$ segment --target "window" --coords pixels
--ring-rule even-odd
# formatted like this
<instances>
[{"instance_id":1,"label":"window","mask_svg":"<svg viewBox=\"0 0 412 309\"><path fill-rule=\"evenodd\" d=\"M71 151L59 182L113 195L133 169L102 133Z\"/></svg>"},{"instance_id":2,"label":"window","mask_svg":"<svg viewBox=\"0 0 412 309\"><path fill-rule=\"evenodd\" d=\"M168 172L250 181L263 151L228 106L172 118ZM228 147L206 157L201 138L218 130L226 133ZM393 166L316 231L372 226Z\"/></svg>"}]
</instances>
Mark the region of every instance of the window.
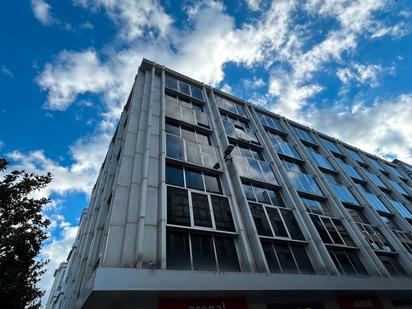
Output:
<instances>
[{"instance_id":1,"label":"window","mask_svg":"<svg viewBox=\"0 0 412 309\"><path fill-rule=\"evenodd\" d=\"M381 232L378 227L367 224L357 223L357 225L359 229L364 237L368 242L371 248L374 250L389 252L393 252L393 249L386 238Z\"/></svg>"},{"instance_id":2,"label":"window","mask_svg":"<svg viewBox=\"0 0 412 309\"><path fill-rule=\"evenodd\" d=\"M190 252L189 237L188 233L176 231L168 231L167 234L166 245L167 249L166 263L168 269L191 269L190 260Z\"/></svg>"},{"instance_id":3,"label":"window","mask_svg":"<svg viewBox=\"0 0 412 309\"><path fill-rule=\"evenodd\" d=\"M309 258L304 247L300 245L295 245L281 244L262 240L261 244L263 249L270 272L275 273L292 273L313 274L314 270Z\"/></svg>"},{"instance_id":4,"label":"window","mask_svg":"<svg viewBox=\"0 0 412 309\"><path fill-rule=\"evenodd\" d=\"M333 142L327 139L320 137L322 138L320 138L323 145L330 151L337 154L342 154L342 153L338 146Z\"/></svg>"},{"instance_id":5,"label":"window","mask_svg":"<svg viewBox=\"0 0 412 309\"><path fill-rule=\"evenodd\" d=\"M313 176L304 173L304 169L302 165L299 165L290 161L282 160L282 162L287 170L288 177L297 191L312 194L319 196L324 196Z\"/></svg>"},{"instance_id":6,"label":"window","mask_svg":"<svg viewBox=\"0 0 412 309\"><path fill-rule=\"evenodd\" d=\"M168 134L166 134L166 148L167 156L175 159L184 160L184 156L183 141L178 137L174 135Z\"/></svg>"},{"instance_id":7,"label":"window","mask_svg":"<svg viewBox=\"0 0 412 309\"><path fill-rule=\"evenodd\" d=\"M216 229L235 232L235 227L234 225L228 200L226 197L223 197L215 195L211 195L211 199L213 210L216 228Z\"/></svg>"},{"instance_id":8,"label":"window","mask_svg":"<svg viewBox=\"0 0 412 309\"><path fill-rule=\"evenodd\" d=\"M257 115L262 124L263 125L269 127L278 131L285 132L285 130L279 119L272 117L259 113L257 113Z\"/></svg>"},{"instance_id":9,"label":"window","mask_svg":"<svg viewBox=\"0 0 412 309\"><path fill-rule=\"evenodd\" d=\"M406 274L403 268L400 264L396 258L397 257L392 256L382 255L378 255L378 256L380 260L387 270L391 276L406 276Z\"/></svg>"},{"instance_id":10,"label":"window","mask_svg":"<svg viewBox=\"0 0 412 309\"><path fill-rule=\"evenodd\" d=\"M350 208L346 208L346 209L352 218L355 222L364 223L370 224L369 223L369 221L363 213L361 209Z\"/></svg>"},{"instance_id":11,"label":"window","mask_svg":"<svg viewBox=\"0 0 412 309\"><path fill-rule=\"evenodd\" d=\"M330 211L324 203L314 199L304 198L305 197L300 197L300 199L302 203L305 207L307 211L316 214L321 214L331 216L331 212Z\"/></svg>"},{"instance_id":12,"label":"window","mask_svg":"<svg viewBox=\"0 0 412 309\"><path fill-rule=\"evenodd\" d=\"M250 158L246 158L235 154L232 154L232 161L234 165L235 165L240 177L244 178L253 179L259 181L277 185L278 183L270 164L263 161L258 160Z\"/></svg>"},{"instance_id":13,"label":"window","mask_svg":"<svg viewBox=\"0 0 412 309\"><path fill-rule=\"evenodd\" d=\"M403 204L396 201L391 200L392 204L396 209L404 218L408 219L412 219L412 214Z\"/></svg>"},{"instance_id":14,"label":"window","mask_svg":"<svg viewBox=\"0 0 412 309\"><path fill-rule=\"evenodd\" d=\"M404 195L408 195L408 193L404 190L400 184L392 180L388 179L391 184L392 187L399 193Z\"/></svg>"},{"instance_id":15,"label":"window","mask_svg":"<svg viewBox=\"0 0 412 309\"><path fill-rule=\"evenodd\" d=\"M273 236L273 234L270 228L268 220L266 216L263 208L262 205L253 203L249 203L249 205L255 225L258 234L262 236Z\"/></svg>"},{"instance_id":16,"label":"window","mask_svg":"<svg viewBox=\"0 0 412 309\"><path fill-rule=\"evenodd\" d=\"M274 133L267 131L268 136L272 143L278 154L283 155L297 159L301 160L301 157L297 150L295 146L291 144L289 144L286 138Z\"/></svg>"},{"instance_id":17,"label":"window","mask_svg":"<svg viewBox=\"0 0 412 309\"><path fill-rule=\"evenodd\" d=\"M302 140L308 142L312 144L316 144L315 140L313 138L309 132L303 129L293 126L292 127L296 135Z\"/></svg>"},{"instance_id":18,"label":"window","mask_svg":"<svg viewBox=\"0 0 412 309\"><path fill-rule=\"evenodd\" d=\"M235 148L233 153L238 154L245 157L263 161L264 159L262 155L260 150L256 150L256 149L249 146L242 145L240 144L236 144L236 148Z\"/></svg>"},{"instance_id":19,"label":"window","mask_svg":"<svg viewBox=\"0 0 412 309\"><path fill-rule=\"evenodd\" d=\"M348 148L345 148L347 151L349 155L353 160L358 162L361 163L366 164L365 162L356 151L352 150Z\"/></svg>"},{"instance_id":20,"label":"window","mask_svg":"<svg viewBox=\"0 0 412 309\"><path fill-rule=\"evenodd\" d=\"M373 166L377 169L381 171L385 172L385 170L382 164L376 159L369 157L368 158Z\"/></svg>"},{"instance_id":21,"label":"window","mask_svg":"<svg viewBox=\"0 0 412 309\"><path fill-rule=\"evenodd\" d=\"M216 176L204 173L204 178L206 189L206 191L213 193L223 194L222 193L222 191L218 177Z\"/></svg>"},{"instance_id":22,"label":"window","mask_svg":"<svg viewBox=\"0 0 412 309\"><path fill-rule=\"evenodd\" d=\"M324 174L327 179L329 186L334 192L337 198L343 203L347 203L353 205L359 205L358 201L357 200L349 189L345 186L335 182L335 178L329 176L332 174Z\"/></svg>"},{"instance_id":23,"label":"window","mask_svg":"<svg viewBox=\"0 0 412 309\"><path fill-rule=\"evenodd\" d=\"M333 167L328 159L324 157L313 148L309 146L306 147L306 148L309 154L309 155L318 167L329 170L335 171L334 167Z\"/></svg>"},{"instance_id":24,"label":"window","mask_svg":"<svg viewBox=\"0 0 412 309\"><path fill-rule=\"evenodd\" d=\"M165 78L165 87L171 89L176 90L174 91L178 91L178 85L177 80L171 77L166 75Z\"/></svg>"},{"instance_id":25,"label":"window","mask_svg":"<svg viewBox=\"0 0 412 309\"><path fill-rule=\"evenodd\" d=\"M183 188L184 184L183 169L184 168L173 165L167 164L166 167L166 183L178 186L182 186Z\"/></svg>"},{"instance_id":26,"label":"window","mask_svg":"<svg viewBox=\"0 0 412 309\"><path fill-rule=\"evenodd\" d=\"M397 168L389 164L386 164L387 168L392 172L392 174L398 177L403 178L402 174L396 169Z\"/></svg>"},{"instance_id":27,"label":"window","mask_svg":"<svg viewBox=\"0 0 412 309\"><path fill-rule=\"evenodd\" d=\"M347 250L334 248L329 248L328 251L334 263L338 270L341 275L368 275L364 267L354 251Z\"/></svg>"},{"instance_id":28,"label":"window","mask_svg":"<svg viewBox=\"0 0 412 309\"><path fill-rule=\"evenodd\" d=\"M217 257L220 271L235 272L239 272L240 270L239 264L237 256L236 248L232 238L219 237L215 237L215 241Z\"/></svg>"},{"instance_id":29,"label":"window","mask_svg":"<svg viewBox=\"0 0 412 309\"><path fill-rule=\"evenodd\" d=\"M186 226L190 226L190 215L189 206L188 193L186 190L172 187L167 187L167 203L168 207L167 208L168 212L167 213L168 223Z\"/></svg>"},{"instance_id":30,"label":"window","mask_svg":"<svg viewBox=\"0 0 412 309\"><path fill-rule=\"evenodd\" d=\"M312 221L320 236L322 240L325 244L337 245L354 246L354 244L348 233L346 229L343 225L340 220L333 218L311 214L310 215Z\"/></svg>"},{"instance_id":31,"label":"window","mask_svg":"<svg viewBox=\"0 0 412 309\"><path fill-rule=\"evenodd\" d=\"M207 195L195 193L191 193L193 212L193 217L195 226L212 227L212 223L209 205L208 199Z\"/></svg>"},{"instance_id":32,"label":"window","mask_svg":"<svg viewBox=\"0 0 412 309\"><path fill-rule=\"evenodd\" d=\"M245 194L247 199L251 201L257 201L261 203L269 204L270 205L284 207L284 203L279 191L275 191L264 187L259 187L255 185L252 185L243 183L243 190Z\"/></svg>"},{"instance_id":33,"label":"window","mask_svg":"<svg viewBox=\"0 0 412 309\"><path fill-rule=\"evenodd\" d=\"M177 269L207 271L221 271L236 272L240 271L240 267L236 249L234 239L230 237L187 232L168 229L166 244L167 250L166 263L168 269Z\"/></svg>"},{"instance_id":34,"label":"window","mask_svg":"<svg viewBox=\"0 0 412 309\"><path fill-rule=\"evenodd\" d=\"M364 180L359 173L358 173L354 167L346 163L340 158L336 158L336 159L340 164L342 168L348 176L361 181L365 181Z\"/></svg>"},{"instance_id":35,"label":"window","mask_svg":"<svg viewBox=\"0 0 412 309\"><path fill-rule=\"evenodd\" d=\"M212 237L207 235L197 234L192 234L191 236L193 267L194 270L207 270L212 271L217 270L216 258L214 253L213 242Z\"/></svg>"},{"instance_id":36,"label":"window","mask_svg":"<svg viewBox=\"0 0 412 309\"><path fill-rule=\"evenodd\" d=\"M202 130L198 129L191 128L188 126L177 124L174 123L170 121L166 121L166 132L173 135L184 138L185 140L198 143L205 145L212 145L210 139L209 134L205 133Z\"/></svg>"},{"instance_id":37,"label":"window","mask_svg":"<svg viewBox=\"0 0 412 309\"><path fill-rule=\"evenodd\" d=\"M203 191L204 189L202 174L203 173L194 170L186 169L185 168L186 187Z\"/></svg>"},{"instance_id":38,"label":"window","mask_svg":"<svg viewBox=\"0 0 412 309\"><path fill-rule=\"evenodd\" d=\"M366 170L365 171L365 172L371 181L377 186L381 188L387 188L386 186L378 176Z\"/></svg>"},{"instance_id":39,"label":"window","mask_svg":"<svg viewBox=\"0 0 412 309\"><path fill-rule=\"evenodd\" d=\"M243 117L247 118L247 115L245 110L244 107L239 104L236 103L228 100L219 96L215 96L218 106L226 111L228 111L234 114L239 115Z\"/></svg>"}]
</instances>

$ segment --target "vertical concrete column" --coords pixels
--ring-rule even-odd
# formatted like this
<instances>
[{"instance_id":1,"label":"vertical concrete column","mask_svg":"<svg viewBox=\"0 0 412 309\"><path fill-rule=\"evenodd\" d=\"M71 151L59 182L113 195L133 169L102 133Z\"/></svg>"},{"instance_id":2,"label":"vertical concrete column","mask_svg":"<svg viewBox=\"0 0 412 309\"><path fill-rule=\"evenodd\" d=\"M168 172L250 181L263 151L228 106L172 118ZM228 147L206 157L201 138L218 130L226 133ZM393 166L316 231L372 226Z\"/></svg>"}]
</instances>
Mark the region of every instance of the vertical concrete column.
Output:
<instances>
[{"instance_id":1,"label":"vertical concrete column","mask_svg":"<svg viewBox=\"0 0 412 309\"><path fill-rule=\"evenodd\" d=\"M239 180L238 175L233 175L229 178L230 172L223 157L223 153L229 144L229 142L225 132L216 101L213 90L210 88L210 100L207 94L206 90L203 86L203 94L207 103L206 108L210 111L209 115L212 124L214 141L216 144L218 151L218 155L221 167L223 172L222 177L225 193L229 199L232 213L237 232L239 233L239 241L237 243L241 253L240 258L241 270L247 272L256 271L255 260L254 262L252 250L253 248L254 253L256 249L251 247L249 243L249 239L245 228L245 224L242 219L240 212L241 205L237 203L235 192L239 193L243 192L241 189L235 190L233 182L234 179Z\"/></svg>"}]
</instances>

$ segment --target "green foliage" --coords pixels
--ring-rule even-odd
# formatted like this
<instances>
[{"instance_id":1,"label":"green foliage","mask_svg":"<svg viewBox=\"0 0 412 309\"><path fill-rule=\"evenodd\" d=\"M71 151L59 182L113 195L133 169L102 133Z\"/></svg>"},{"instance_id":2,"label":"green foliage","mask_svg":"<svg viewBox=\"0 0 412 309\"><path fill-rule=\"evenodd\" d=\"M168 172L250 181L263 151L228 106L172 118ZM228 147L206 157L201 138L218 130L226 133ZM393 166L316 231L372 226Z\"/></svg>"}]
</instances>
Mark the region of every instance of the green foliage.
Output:
<instances>
[{"instance_id":1,"label":"green foliage","mask_svg":"<svg viewBox=\"0 0 412 309\"><path fill-rule=\"evenodd\" d=\"M47 237L45 230L50 222L40 214L42 207L51 201L47 198L36 199L31 194L47 186L52 178L50 173L43 176L16 170L6 174L7 161L0 158L0 212L0 301L2 308L39 308L41 295L45 294L35 286L44 271L43 267L48 261L34 259L39 253L41 244Z\"/></svg>"}]
</instances>

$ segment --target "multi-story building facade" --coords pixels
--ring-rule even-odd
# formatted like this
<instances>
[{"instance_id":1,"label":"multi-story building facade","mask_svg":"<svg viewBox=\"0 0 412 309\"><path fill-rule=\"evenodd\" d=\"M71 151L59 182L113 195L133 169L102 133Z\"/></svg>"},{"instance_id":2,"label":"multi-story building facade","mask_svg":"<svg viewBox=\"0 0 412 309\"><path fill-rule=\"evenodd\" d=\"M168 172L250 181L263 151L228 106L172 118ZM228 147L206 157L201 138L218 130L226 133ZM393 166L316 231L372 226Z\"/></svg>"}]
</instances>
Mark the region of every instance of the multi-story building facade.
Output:
<instances>
[{"instance_id":1,"label":"multi-story building facade","mask_svg":"<svg viewBox=\"0 0 412 309\"><path fill-rule=\"evenodd\" d=\"M78 235L67 260L56 271L54 284L47 304L48 308L251 308L335 308L412 308L412 180L401 166L387 161L206 85L148 60L143 60L91 196L90 205L82 213Z\"/></svg>"}]
</instances>

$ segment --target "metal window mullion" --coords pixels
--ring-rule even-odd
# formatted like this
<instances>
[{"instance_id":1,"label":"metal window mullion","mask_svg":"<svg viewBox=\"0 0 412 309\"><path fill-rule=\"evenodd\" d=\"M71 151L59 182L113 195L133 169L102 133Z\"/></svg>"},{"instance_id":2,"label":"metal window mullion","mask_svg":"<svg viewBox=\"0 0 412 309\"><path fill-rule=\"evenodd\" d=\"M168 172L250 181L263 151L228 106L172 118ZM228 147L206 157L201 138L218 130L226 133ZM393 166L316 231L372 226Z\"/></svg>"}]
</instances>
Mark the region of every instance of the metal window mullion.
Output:
<instances>
[{"instance_id":1,"label":"metal window mullion","mask_svg":"<svg viewBox=\"0 0 412 309\"><path fill-rule=\"evenodd\" d=\"M284 273L283 270L282 266L278 257L278 256L275 246L274 242L271 242L272 249L273 251L278 264L279 265L280 273ZM269 271L270 273L270 269L269 267Z\"/></svg>"},{"instance_id":2,"label":"metal window mullion","mask_svg":"<svg viewBox=\"0 0 412 309\"><path fill-rule=\"evenodd\" d=\"M194 220L193 212L192 195L192 191L188 190L189 194L189 210L191 225L189 226L194 227L195 227Z\"/></svg>"},{"instance_id":3,"label":"metal window mullion","mask_svg":"<svg viewBox=\"0 0 412 309\"><path fill-rule=\"evenodd\" d=\"M272 231L272 236L273 234L276 238L277 235L275 233L273 228L269 217L267 213L266 208L262 203L260 203L261 207L262 207L268 223L269 225L270 230Z\"/></svg>"},{"instance_id":4,"label":"metal window mullion","mask_svg":"<svg viewBox=\"0 0 412 309\"><path fill-rule=\"evenodd\" d=\"M275 209L277 210L279 215L286 230L289 238L292 239L294 239L291 236L290 231L289 233L289 228L285 221L281 212L279 208ZM293 211L286 208L286 211L290 211L292 213L293 217L295 217Z\"/></svg>"},{"instance_id":5,"label":"metal window mullion","mask_svg":"<svg viewBox=\"0 0 412 309\"><path fill-rule=\"evenodd\" d=\"M217 271L220 271L217 255L217 251L215 241L215 236L209 236L212 237L213 248L214 252L215 263Z\"/></svg>"},{"instance_id":6,"label":"metal window mullion","mask_svg":"<svg viewBox=\"0 0 412 309\"><path fill-rule=\"evenodd\" d=\"M211 194L209 193L207 193L208 201L209 205L209 209L212 223L212 228L216 230L217 230L216 224L215 221L214 213L212 203Z\"/></svg>"},{"instance_id":7,"label":"metal window mullion","mask_svg":"<svg viewBox=\"0 0 412 309\"><path fill-rule=\"evenodd\" d=\"M193 263L193 253L192 249L191 234L190 232L186 232L188 233L189 245L190 262L191 266L191 270L194 270Z\"/></svg>"},{"instance_id":8,"label":"metal window mullion","mask_svg":"<svg viewBox=\"0 0 412 309\"><path fill-rule=\"evenodd\" d=\"M292 250L291 251L291 246L292 245L288 244L288 247L295 263L296 268L298 269L298 273L300 274L302 273L300 269L298 262L297 264L297 259L296 259Z\"/></svg>"}]
</instances>

